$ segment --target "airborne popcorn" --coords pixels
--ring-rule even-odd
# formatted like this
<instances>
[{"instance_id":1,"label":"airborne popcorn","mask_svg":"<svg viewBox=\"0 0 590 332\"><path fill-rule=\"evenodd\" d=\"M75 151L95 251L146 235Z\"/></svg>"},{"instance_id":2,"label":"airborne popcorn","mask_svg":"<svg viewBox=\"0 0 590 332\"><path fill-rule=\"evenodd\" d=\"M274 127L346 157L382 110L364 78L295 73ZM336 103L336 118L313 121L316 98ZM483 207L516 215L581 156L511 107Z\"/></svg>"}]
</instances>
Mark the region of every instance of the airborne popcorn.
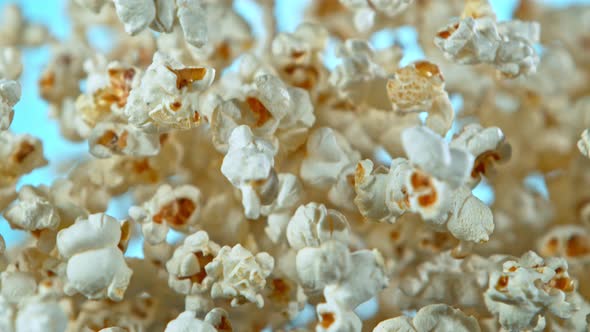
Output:
<instances>
[{"instance_id":1,"label":"airborne popcorn","mask_svg":"<svg viewBox=\"0 0 590 332\"><path fill-rule=\"evenodd\" d=\"M289 332L445 332L590 331L590 40L590 5L554 6L541 0L96 0L64 0L62 8L68 16L69 31L37 23L40 13L14 4L3 6L0 16L0 270L0 332ZM508 16L500 8L510 2L514 6Z\"/></svg>"}]
</instances>

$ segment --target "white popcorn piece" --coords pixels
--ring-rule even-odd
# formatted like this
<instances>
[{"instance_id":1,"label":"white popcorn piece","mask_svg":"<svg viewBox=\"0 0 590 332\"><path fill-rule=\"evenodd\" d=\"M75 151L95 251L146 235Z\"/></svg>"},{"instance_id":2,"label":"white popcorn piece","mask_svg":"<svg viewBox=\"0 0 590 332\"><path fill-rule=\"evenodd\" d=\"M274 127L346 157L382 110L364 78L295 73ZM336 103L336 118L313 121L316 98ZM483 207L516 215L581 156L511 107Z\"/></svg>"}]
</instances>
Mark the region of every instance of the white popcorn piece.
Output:
<instances>
[{"instance_id":1,"label":"white popcorn piece","mask_svg":"<svg viewBox=\"0 0 590 332\"><path fill-rule=\"evenodd\" d=\"M240 244L231 247L227 246L222 247L218 254L211 263L205 266L206 273L216 280L211 289L211 296L213 299L220 298L231 299L231 305L234 307L247 302L251 302L255 304L260 308L264 305L264 300L260 293L266 285L266 279L271 273L274 267L274 258L266 252L262 252L254 255Z\"/></svg>"},{"instance_id":2,"label":"white popcorn piece","mask_svg":"<svg viewBox=\"0 0 590 332\"><path fill-rule=\"evenodd\" d=\"M12 80L0 79L0 130L4 130L8 129L12 121L14 114L13 106L19 101L21 94L21 88L19 83Z\"/></svg>"},{"instance_id":3,"label":"white popcorn piece","mask_svg":"<svg viewBox=\"0 0 590 332\"><path fill-rule=\"evenodd\" d=\"M30 296L34 295L37 288L37 283L32 274L24 272L14 271L5 271L0 274L1 286L0 292L4 300L10 303L18 303Z\"/></svg>"},{"instance_id":4,"label":"white popcorn piece","mask_svg":"<svg viewBox=\"0 0 590 332\"><path fill-rule=\"evenodd\" d=\"M278 176L278 192L276 198L272 203L261 208L261 214L267 216L267 225L265 228L265 233L273 243L277 243L284 238L289 221L295 208L299 205L303 197L303 190L302 185L297 176L289 173L280 173Z\"/></svg>"},{"instance_id":5,"label":"white popcorn piece","mask_svg":"<svg viewBox=\"0 0 590 332\"><path fill-rule=\"evenodd\" d=\"M218 331L215 327L205 321L201 320L196 317L196 313L192 311L184 311L178 315L175 319L171 321L166 325L165 332L183 332L187 331L202 332L214 332Z\"/></svg>"},{"instance_id":6,"label":"white popcorn piece","mask_svg":"<svg viewBox=\"0 0 590 332\"><path fill-rule=\"evenodd\" d=\"M473 166L474 158L468 151L450 146L441 137L425 127L414 127L405 129L402 133L402 143L408 159L422 170L443 181L454 187L457 187L463 184L468 180Z\"/></svg>"},{"instance_id":7,"label":"white popcorn piece","mask_svg":"<svg viewBox=\"0 0 590 332\"><path fill-rule=\"evenodd\" d=\"M23 186L19 192L18 197L19 201L5 211L4 216L13 228L21 229L29 231L39 231L47 229L53 230L57 229L61 221L59 213L53 205L43 193L30 186Z\"/></svg>"},{"instance_id":8,"label":"white popcorn piece","mask_svg":"<svg viewBox=\"0 0 590 332\"><path fill-rule=\"evenodd\" d=\"M322 243L332 240L340 241L344 243L348 243L350 228L345 216L335 210L328 209L322 204L312 203L301 205L295 212L288 225L286 231L286 236L289 244L293 249L298 250L308 247L317 247Z\"/></svg>"},{"instance_id":9,"label":"white popcorn piece","mask_svg":"<svg viewBox=\"0 0 590 332\"><path fill-rule=\"evenodd\" d=\"M159 32L171 32L176 17L184 33L186 41L196 47L201 47L206 42L207 36L206 14L202 5L202 0L178 0L172 1L150 0L141 0L125 1L118 0L114 1L117 13L120 19L124 24L126 33L134 35L149 27Z\"/></svg>"},{"instance_id":10,"label":"white popcorn piece","mask_svg":"<svg viewBox=\"0 0 590 332\"><path fill-rule=\"evenodd\" d=\"M20 76L22 72L23 67L21 59L21 55L20 51L16 48L12 47L4 47L0 49L0 78L4 80L17 80Z\"/></svg>"},{"instance_id":11,"label":"white popcorn piece","mask_svg":"<svg viewBox=\"0 0 590 332\"><path fill-rule=\"evenodd\" d=\"M582 132L580 140L577 142L577 146L580 152L585 156L590 158L590 133L588 129L587 129Z\"/></svg>"},{"instance_id":12,"label":"white popcorn piece","mask_svg":"<svg viewBox=\"0 0 590 332\"><path fill-rule=\"evenodd\" d=\"M455 191L453 195L452 209L449 218L446 222L446 227L453 236L463 241L467 241L477 243L487 242L494 229L494 219L491 210L480 200L471 194L471 190L464 186Z\"/></svg>"},{"instance_id":13,"label":"white popcorn piece","mask_svg":"<svg viewBox=\"0 0 590 332\"><path fill-rule=\"evenodd\" d=\"M45 166L47 162L43 155L42 145L41 141L27 134L15 134L5 131L0 131L0 157L3 161L0 165L0 186L4 186L14 184L20 176L26 174L39 167Z\"/></svg>"},{"instance_id":14,"label":"white popcorn piece","mask_svg":"<svg viewBox=\"0 0 590 332\"><path fill-rule=\"evenodd\" d=\"M96 157L101 158L108 158L115 154L122 155L127 155L136 157L151 156L157 155L160 148L160 140L159 135L145 132L130 125L117 124L108 122L106 123L100 123L92 130L88 139L89 148L89 152Z\"/></svg>"},{"instance_id":15,"label":"white popcorn piece","mask_svg":"<svg viewBox=\"0 0 590 332\"><path fill-rule=\"evenodd\" d=\"M380 253L376 250L359 250L350 254L352 270L346 276L337 283L326 286L324 290L324 297L330 302L334 302L352 309L369 300L376 295L388 285L389 281L386 271L384 259Z\"/></svg>"},{"instance_id":16,"label":"white popcorn piece","mask_svg":"<svg viewBox=\"0 0 590 332\"><path fill-rule=\"evenodd\" d=\"M387 16L389 18L396 16L408 8L413 2L413 0L340 0L340 3L355 12L353 20L356 28L359 32L365 32L370 31L374 24L376 14Z\"/></svg>"},{"instance_id":17,"label":"white popcorn piece","mask_svg":"<svg viewBox=\"0 0 590 332\"><path fill-rule=\"evenodd\" d=\"M532 44L539 40L539 23L529 23L514 21L496 23L494 17L484 17L470 16L452 22L437 33L434 42L447 58L461 64L473 64L486 63L494 65L498 71L508 78L534 73L539 62L539 58L534 49Z\"/></svg>"},{"instance_id":18,"label":"white popcorn piece","mask_svg":"<svg viewBox=\"0 0 590 332\"><path fill-rule=\"evenodd\" d=\"M511 146L505 141L505 137L501 129L497 127L492 127L484 128L478 124L470 124L465 127L457 136L455 136L449 145L453 148L463 149L470 152L475 158L471 173L471 177L474 182L472 186L476 185L482 174L488 176L493 175L493 170L494 163L503 163L508 161L511 156Z\"/></svg>"},{"instance_id":19,"label":"white popcorn piece","mask_svg":"<svg viewBox=\"0 0 590 332\"><path fill-rule=\"evenodd\" d=\"M207 292L215 280L204 267L210 264L217 255L220 249L219 245L209 240L207 233L203 231L199 231L185 238L183 244L175 250L173 255L166 264L166 268L169 274L168 281L169 286L177 292L181 294L197 294Z\"/></svg>"},{"instance_id":20,"label":"white popcorn piece","mask_svg":"<svg viewBox=\"0 0 590 332\"><path fill-rule=\"evenodd\" d=\"M540 254L546 257L562 257L568 260L569 265L576 262L585 262L590 256L590 234L585 228L577 225L561 225L552 229L548 232L539 240L537 245Z\"/></svg>"},{"instance_id":21,"label":"white popcorn piece","mask_svg":"<svg viewBox=\"0 0 590 332\"><path fill-rule=\"evenodd\" d=\"M142 226L142 231L145 238L150 244L157 244L161 243L165 240L169 230L169 227L175 230L184 232L195 226L199 219L202 203L201 193L199 189L190 185L185 185L174 188L166 184L160 186L152 198L147 201L141 206L134 206L129 209L129 214L133 220L139 222Z\"/></svg>"},{"instance_id":22,"label":"white popcorn piece","mask_svg":"<svg viewBox=\"0 0 590 332\"><path fill-rule=\"evenodd\" d=\"M316 312L319 319L315 329L316 332L360 332L362 327L362 322L355 312L334 302L319 303L316 308Z\"/></svg>"},{"instance_id":23,"label":"white popcorn piece","mask_svg":"<svg viewBox=\"0 0 590 332\"><path fill-rule=\"evenodd\" d=\"M44 301L42 302L35 301L26 304L23 308L19 310L16 320L16 331L24 331L39 332L43 331L52 332L62 332L66 330L68 323L68 318L64 309L60 306L58 302L50 301Z\"/></svg>"},{"instance_id":24,"label":"white popcorn piece","mask_svg":"<svg viewBox=\"0 0 590 332\"><path fill-rule=\"evenodd\" d=\"M150 65L141 79L139 86L131 90L124 111L126 116L131 124L149 131L169 131L175 129L186 130L199 125L201 118L199 111L199 104L202 94L213 82L215 75L215 69L204 67L187 67L161 52L156 52Z\"/></svg>"},{"instance_id":25,"label":"white popcorn piece","mask_svg":"<svg viewBox=\"0 0 590 332\"><path fill-rule=\"evenodd\" d=\"M507 260L503 265L503 271L494 273L490 276L488 289L484 294L486 304L489 310L497 316L502 327L508 330L521 330L534 328L543 316L551 314L563 319L571 317L576 308L569 300L569 295L574 291L575 283L569 276L566 261L560 258L553 258L543 259L530 250L517 260Z\"/></svg>"},{"instance_id":26,"label":"white popcorn piece","mask_svg":"<svg viewBox=\"0 0 590 332\"><path fill-rule=\"evenodd\" d=\"M318 247L307 247L300 250L297 253L295 265L299 280L304 289L311 294L317 293L329 284L336 283L340 280L344 279L353 269L352 260L349 250L345 244L337 241L329 241Z\"/></svg>"},{"instance_id":27,"label":"white popcorn piece","mask_svg":"<svg viewBox=\"0 0 590 332\"><path fill-rule=\"evenodd\" d=\"M306 146L306 156L301 164L300 175L304 182L316 188L323 189L327 189L330 201L339 207L350 209L350 205L353 201L354 197L354 188L353 184L355 167L360 158L360 154L352 148L345 138L331 128L323 127L312 132L309 137Z\"/></svg>"},{"instance_id":28,"label":"white popcorn piece","mask_svg":"<svg viewBox=\"0 0 590 332\"><path fill-rule=\"evenodd\" d=\"M446 331L469 332L476 332L481 331L478 321L472 316L468 316L460 310L444 304L433 304L424 307L419 310L413 318L406 316L402 316L386 320L379 323L372 332L425 331L441 332Z\"/></svg>"},{"instance_id":29,"label":"white popcorn piece","mask_svg":"<svg viewBox=\"0 0 590 332\"><path fill-rule=\"evenodd\" d=\"M253 136L252 132L248 126L242 125L233 130L229 139L229 149L223 160L221 167L221 172L231 183L234 187L239 188L242 194L242 203L246 217L250 219L257 219L260 215L261 206L271 203L276 197L278 190L278 179L274 169L274 158L276 150L271 143L266 140Z\"/></svg>"},{"instance_id":30,"label":"white popcorn piece","mask_svg":"<svg viewBox=\"0 0 590 332\"><path fill-rule=\"evenodd\" d=\"M61 256L67 259L66 280L64 291L68 294L80 293L90 299L101 299L106 297L115 301L121 301L131 278L132 270L127 266L121 250L118 246L125 239L121 224L115 219L107 215L100 213L88 216L88 219L79 219L71 226L60 231L57 236L57 248Z\"/></svg>"}]
</instances>

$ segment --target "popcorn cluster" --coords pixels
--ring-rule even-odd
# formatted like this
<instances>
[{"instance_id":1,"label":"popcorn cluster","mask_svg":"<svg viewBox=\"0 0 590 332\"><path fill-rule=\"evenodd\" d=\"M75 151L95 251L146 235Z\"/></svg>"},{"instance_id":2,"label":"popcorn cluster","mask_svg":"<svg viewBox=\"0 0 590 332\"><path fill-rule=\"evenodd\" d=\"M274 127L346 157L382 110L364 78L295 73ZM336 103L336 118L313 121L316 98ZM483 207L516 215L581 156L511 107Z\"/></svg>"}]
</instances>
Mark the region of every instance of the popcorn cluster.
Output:
<instances>
[{"instance_id":1,"label":"popcorn cluster","mask_svg":"<svg viewBox=\"0 0 590 332\"><path fill-rule=\"evenodd\" d=\"M0 210L9 227L29 234L24 242L6 247L5 234L0 235L0 330L8 332L293 331L339 332L452 331L590 331L590 114L590 6L550 7L537 0L520 0L512 20L500 21L488 0L317 0L308 3L302 23L293 31L278 31L275 1L258 0L250 4L260 8L264 39L235 8L239 0L68 0L73 33L67 42L54 37L46 27L28 21L16 5L5 5L0 23ZM22 50L47 45L52 53L40 75L38 88L65 140L88 143L88 156L48 184L26 185L21 177L48 164L41 139L9 130L14 118L27 115L18 106L32 91L21 88ZM375 34L404 26L413 26L424 55L419 61L406 62L406 51L397 43L377 50L370 41ZM112 33L108 50L97 50L87 37L94 27L107 27ZM108 206L123 194L133 200L121 221L106 213ZM362 312L363 303L373 303L373 313ZM338 57L336 64L324 61L327 53ZM484 200L482 189L494 195Z\"/></svg>"}]
</instances>

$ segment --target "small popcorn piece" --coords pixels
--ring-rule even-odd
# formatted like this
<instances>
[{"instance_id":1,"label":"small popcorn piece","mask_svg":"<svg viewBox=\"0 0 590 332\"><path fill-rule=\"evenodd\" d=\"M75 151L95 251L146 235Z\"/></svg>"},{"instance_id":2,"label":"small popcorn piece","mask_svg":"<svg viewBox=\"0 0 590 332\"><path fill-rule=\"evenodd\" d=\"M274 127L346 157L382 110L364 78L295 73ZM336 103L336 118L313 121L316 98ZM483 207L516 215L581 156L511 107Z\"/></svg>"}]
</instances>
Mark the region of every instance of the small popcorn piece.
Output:
<instances>
[{"instance_id":1,"label":"small popcorn piece","mask_svg":"<svg viewBox=\"0 0 590 332\"><path fill-rule=\"evenodd\" d=\"M389 284L384 260L379 251L375 250L360 250L350 253L352 267L351 271L343 278L336 283L329 285L324 288L324 296L328 302L333 301L352 309L374 297Z\"/></svg>"},{"instance_id":2,"label":"small popcorn piece","mask_svg":"<svg viewBox=\"0 0 590 332\"><path fill-rule=\"evenodd\" d=\"M28 303L21 309L18 311L18 315L16 318L16 331L35 331L58 332L65 331L68 325L68 317L65 310L60 305L58 302L49 300L43 301L36 300Z\"/></svg>"},{"instance_id":3,"label":"small popcorn piece","mask_svg":"<svg viewBox=\"0 0 590 332\"><path fill-rule=\"evenodd\" d=\"M4 186L13 184L17 181L19 177L30 172L34 169L40 167L45 166L47 162L43 155L42 143L38 139L26 134L15 134L4 131L0 131L0 157L3 161L0 165L0 186Z\"/></svg>"},{"instance_id":4,"label":"small popcorn piece","mask_svg":"<svg viewBox=\"0 0 590 332\"><path fill-rule=\"evenodd\" d=\"M503 328L509 330L522 330L534 328L545 315L551 314L563 319L571 318L576 309L575 305L568 300L575 289L575 283L569 276L567 262L561 258L551 258L543 259L530 250L517 260L509 260L503 263L503 271L491 274L488 288L484 295L486 305L490 311L497 316Z\"/></svg>"},{"instance_id":5,"label":"small popcorn piece","mask_svg":"<svg viewBox=\"0 0 590 332\"><path fill-rule=\"evenodd\" d=\"M497 127L492 127L484 128L478 124L468 124L451 142L449 147L462 149L470 152L475 158L472 171L471 170L472 187L478 183L482 175L487 176L493 175L494 168L494 164L505 163L510 159L512 150L510 145L505 141L505 137L501 129Z\"/></svg>"},{"instance_id":6,"label":"small popcorn piece","mask_svg":"<svg viewBox=\"0 0 590 332\"><path fill-rule=\"evenodd\" d=\"M266 284L266 279L271 273L274 267L274 258L266 252L262 252L254 255L240 244L231 247L227 246L222 247L218 254L211 263L205 266L206 273L214 279L215 281L211 289L211 297L214 299L231 299L231 306L234 307L249 302L256 304L259 308L263 308L264 302L261 293Z\"/></svg>"},{"instance_id":7,"label":"small popcorn piece","mask_svg":"<svg viewBox=\"0 0 590 332\"><path fill-rule=\"evenodd\" d=\"M420 309L413 318L406 316L401 316L383 321L378 324L372 332L416 331L432 331L441 332L446 331L469 332L477 332L481 331L478 321L472 316L468 316L460 310L444 304L431 304Z\"/></svg>"},{"instance_id":8,"label":"small popcorn piece","mask_svg":"<svg viewBox=\"0 0 590 332\"><path fill-rule=\"evenodd\" d=\"M431 108L433 100L439 95L444 94L444 78L437 65L426 61L419 61L405 67L399 68L387 82L387 91L394 111L405 113L408 112L427 111Z\"/></svg>"},{"instance_id":9,"label":"small popcorn piece","mask_svg":"<svg viewBox=\"0 0 590 332\"><path fill-rule=\"evenodd\" d=\"M328 301L317 305L316 310L318 321L315 331L318 332L360 332L362 327L362 323L360 319L354 311L345 307L337 302L332 302Z\"/></svg>"},{"instance_id":10,"label":"small popcorn piece","mask_svg":"<svg viewBox=\"0 0 590 332\"><path fill-rule=\"evenodd\" d=\"M117 14L124 24L126 32L132 35L134 35L147 28L156 16L156 5L154 0L116 0L114 2Z\"/></svg>"},{"instance_id":11,"label":"small popcorn piece","mask_svg":"<svg viewBox=\"0 0 590 332\"><path fill-rule=\"evenodd\" d=\"M242 194L242 204L244 208L246 217L250 219L257 219L260 215L261 206L269 204L275 199L278 192L278 178L274 169L274 157L276 153L276 149L271 143L264 139L253 136L251 129L248 126L242 125L233 130L229 139L229 149L223 160L221 167L222 174L230 181L232 185L240 190Z\"/></svg>"},{"instance_id":12,"label":"small popcorn piece","mask_svg":"<svg viewBox=\"0 0 590 332\"><path fill-rule=\"evenodd\" d=\"M12 47L2 47L0 50L0 80L5 80L9 81L14 80L18 80L22 72L23 68L21 57L21 54L18 48Z\"/></svg>"},{"instance_id":13,"label":"small popcorn piece","mask_svg":"<svg viewBox=\"0 0 590 332\"><path fill-rule=\"evenodd\" d=\"M124 112L131 124L149 131L168 131L176 129L186 130L198 126L201 120L199 109L201 95L213 82L215 75L215 69L203 67L187 67L160 52L155 52L152 64L148 67L138 87L132 89L125 105Z\"/></svg>"},{"instance_id":14,"label":"small popcorn piece","mask_svg":"<svg viewBox=\"0 0 590 332\"><path fill-rule=\"evenodd\" d=\"M177 292L181 294L199 294L208 292L215 279L209 275L205 268L217 255L220 249L219 245L209 240L207 233L203 231L199 231L187 237L184 241L182 245L175 250L173 255L166 264L166 268L169 274L168 281L169 286Z\"/></svg>"},{"instance_id":15,"label":"small popcorn piece","mask_svg":"<svg viewBox=\"0 0 590 332\"><path fill-rule=\"evenodd\" d=\"M139 157L153 156L157 155L160 149L160 136L156 134L143 131L131 125L119 124L108 122L99 123L92 131L88 139L89 148L89 152L96 157L101 158L108 158L114 155L125 155Z\"/></svg>"},{"instance_id":16,"label":"small popcorn piece","mask_svg":"<svg viewBox=\"0 0 590 332\"><path fill-rule=\"evenodd\" d=\"M14 112L13 108L20 98L21 94L21 89L20 85L17 81L2 79L0 79L0 130L6 130L10 125L14 116Z\"/></svg>"},{"instance_id":17,"label":"small popcorn piece","mask_svg":"<svg viewBox=\"0 0 590 332\"><path fill-rule=\"evenodd\" d=\"M48 229L53 230L57 229L61 221L59 213L45 193L30 186L26 185L21 188L18 195L18 202L5 211L4 216L13 228L31 231L40 231Z\"/></svg>"},{"instance_id":18,"label":"small popcorn piece","mask_svg":"<svg viewBox=\"0 0 590 332\"><path fill-rule=\"evenodd\" d=\"M580 140L577 142L577 146L580 152L585 156L590 158L590 131L587 129L582 132Z\"/></svg>"},{"instance_id":19,"label":"small popcorn piece","mask_svg":"<svg viewBox=\"0 0 590 332\"><path fill-rule=\"evenodd\" d=\"M318 247L321 243L332 240L337 240L345 243L348 241L349 227L346 217L336 210L328 209L322 204L312 202L298 207L290 221L286 230L286 235L290 246L294 249L299 250L308 247Z\"/></svg>"},{"instance_id":20,"label":"small popcorn piece","mask_svg":"<svg viewBox=\"0 0 590 332\"><path fill-rule=\"evenodd\" d=\"M142 226L142 231L145 237L146 241L153 245L161 243L165 240L170 227L178 231L186 231L195 226L200 214L202 203L201 194L198 188L190 185L185 185L173 188L169 185L165 184L158 188L154 196L141 206L134 206L129 209L129 214L133 220L139 222Z\"/></svg>"},{"instance_id":21,"label":"small popcorn piece","mask_svg":"<svg viewBox=\"0 0 590 332\"><path fill-rule=\"evenodd\" d=\"M338 241L329 241L322 244L318 247L306 247L298 251L296 258L295 265L298 277L301 284L306 292L312 295L320 292L329 284L337 283L342 280L352 272L354 268L350 252L346 245Z\"/></svg>"},{"instance_id":22,"label":"small popcorn piece","mask_svg":"<svg viewBox=\"0 0 590 332\"><path fill-rule=\"evenodd\" d=\"M457 187L465 183L469 179L473 166L474 156L466 150L456 148L446 143L443 138L426 127L412 127L404 130L401 137L404 150L412 164L416 165L425 172L447 183L453 187Z\"/></svg>"},{"instance_id":23,"label":"small popcorn piece","mask_svg":"<svg viewBox=\"0 0 590 332\"><path fill-rule=\"evenodd\" d=\"M560 225L550 230L539 242L538 246L540 254L546 257L563 257L572 263L576 261L585 261L590 255L590 234L585 228L575 225Z\"/></svg>"},{"instance_id":24,"label":"small popcorn piece","mask_svg":"<svg viewBox=\"0 0 590 332\"><path fill-rule=\"evenodd\" d=\"M175 319L169 322L166 326L164 332L183 332L187 331L202 332L216 332L218 331L214 326L207 322L199 319L198 320L196 312L192 311L184 311L178 315Z\"/></svg>"},{"instance_id":25,"label":"small popcorn piece","mask_svg":"<svg viewBox=\"0 0 590 332\"><path fill-rule=\"evenodd\" d=\"M382 15L389 18L396 16L408 8L413 2L413 0L340 0L339 2L344 6L351 10L354 10L354 24L358 32L368 32L373 28L375 21L375 15Z\"/></svg>"},{"instance_id":26,"label":"small popcorn piece","mask_svg":"<svg viewBox=\"0 0 590 332\"><path fill-rule=\"evenodd\" d=\"M122 252L118 247L123 238L122 225L115 219L107 215L101 213L88 216L88 219L78 219L73 225L60 231L57 236L57 248L61 256L67 259L65 292L70 295L80 293L90 299L102 299L106 297L114 301L121 301L131 278L132 270L127 266Z\"/></svg>"},{"instance_id":27,"label":"small popcorn piece","mask_svg":"<svg viewBox=\"0 0 590 332\"><path fill-rule=\"evenodd\" d=\"M1 287L0 292L3 299L10 303L16 304L35 294L37 286L35 279L31 273L16 271L5 271L0 274Z\"/></svg>"}]
</instances>

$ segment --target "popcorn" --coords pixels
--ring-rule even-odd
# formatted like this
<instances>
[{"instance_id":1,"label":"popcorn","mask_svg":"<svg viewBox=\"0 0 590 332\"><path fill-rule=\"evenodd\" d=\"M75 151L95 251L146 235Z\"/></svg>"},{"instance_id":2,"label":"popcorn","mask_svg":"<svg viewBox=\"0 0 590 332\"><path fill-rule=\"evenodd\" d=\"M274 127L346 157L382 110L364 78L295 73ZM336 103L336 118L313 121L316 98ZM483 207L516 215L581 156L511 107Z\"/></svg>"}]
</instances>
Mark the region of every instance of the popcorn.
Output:
<instances>
[{"instance_id":1,"label":"popcorn","mask_svg":"<svg viewBox=\"0 0 590 332\"><path fill-rule=\"evenodd\" d=\"M579 150L584 156L589 157L590 157L590 134L588 130L587 129L582 132L582 133L581 137L577 144L577 146Z\"/></svg>"},{"instance_id":2,"label":"popcorn","mask_svg":"<svg viewBox=\"0 0 590 332\"><path fill-rule=\"evenodd\" d=\"M58 302L52 301L45 301L41 302L33 302L26 304L23 308L19 310L16 320L16 331L37 331L60 332L66 330L68 323L68 318L65 312Z\"/></svg>"},{"instance_id":3,"label":"popcorn","mask_svg":"<svg viewBox=\"0 0 590 332\"><path fill-rule=\"evenodd\" d=\"M20 84L15 81L0 79L0 130L6 130L10 125L12 121L14 114L13 108L20 98L21 92Z\"/></svg>"},{"instance_id":4,"label":"popcorn","mask_svg":"<svg viewBox=\"0 0 590 332\"><path fill-rule=\"evenodd\" d=\"M287 227L286 232L287 239L291 247L298 250L308 247L317 247L322 243L331 240L337 240L346 243L348 239L349 227L347 220L342 214L335 210L328 210L324 205L315 203L310 203L301 206L296 210Z\"/></svg>"},{"instance_id":5,"label":"popcorn","mask_svg":"<svg viewBox=\"0 0 590 332\"><path fill-rule=\"evenodd\" d=\"M337 331L348 332L357 332L361 331L362 323L360 319L352 310L348 310L337 303L328 302L326 303L321 303L317 305L316 310L319 321L316 327L316 332L333 332Z\"/></svg>"},{"instance_id":6,"label":"popcorn","mask_svg":"<svg viewBox=\"0 0 590 332\"><path fill-rule=\"evenodd\" d=\"M184 311L176 318L168 323L166 326L165 332L180 332L184 331L207 332L214 332L218 331L216 328L207 322L196 318L196 313L189 311Z\"/></svg>"},{"instance_id":7,"label":"popcorn","mask_svg":"<svg viewBox=\"0 0 590 332\"><path fill-rule=\"evenodd\" d=\"M540 30L538 23L528 23L520 21L512 21L496 23L494 17L484 16L479 18L476 13L467 13L463 19L451 21L445 28L439 30L434 40L435 44L443 53L445 57L460 64L473 64L486 63L494 65L499 72L506 77L510 78L535 72L539 59L532 45L539 40Z\"/></svg>"},{"instance_id":8,"label":"popcorn","mask_svg":"<svg viewBox=\"0 0 590 332\"><path fill-rule=\"evenodd\" d=\"M85 219L79 219L71 226L60 231L57 236L57 248L61 256L67 259L66 276L67 280L64 291L68 294L80 293L90 299L101 299L107 297L114 301L121 301L131 278L132 270L127 267L122 251L117 247L122 238L121 224L115 219L107 215L101 214L94 214Z\"/></svg>"},{"instance_id":9,"label":"popcorn","mask_svg":"<svg viewBox=\"0 0 590 332\"><path fill-rule=\"evenodd\" d=\"M24 186L19 192L19 202L8 209L4 214L5 217L12 227L29 231L41 231L47 229L56 230L60 224L61 220L58 212L51 202L47 198L43 193L36 191L32 186Z\"/></svg>"},{"instance_id":10,"label":"popcorn","mask_svg":"<svg viewBox=\"0 0 590 332\"><path fill-rule=\"evenodd\" d=\"M14 134L4 131L0 131L0 156L4 162L0 166L0 186L3 187L15 183L19 177L30 172L34 169L40 167L45 166L47 162L43 155L42 145L41 141L27 134Z\"/></svg>"},{"instance_id":11,"label":"popcorn","mask_svg":"<svg viewBox=\"0 0 590 332\"><path fill-rule=\"evenodd\" d=\"M201 118L199 111L199 101L201 97L201 93L211 85L215 76L215 69L203 67L186 67L163 53L157 51L154 55L152 64L148 67L138 87L132 89L125 105L124 112L130 124L148 131L169 131L175 129L189 129L199 125Z\"/></svg>"},{"instance_id":12,"label":"popcorn","mask_svg":"<svg viewBox=\"0 0 590 332\"><path fill-rule=\"evenodd\" d=\"M217 256L210 263L205 266L206 274L212 277L215 281L211 289L211 297L214 299L220 298L231 299L231 306L236 306L249 302L255 303L260 308L265 304L260 293L265 286L266 280L274 268L274 258L264 251L255 255L239 244L232 247L225 246L220 249Z\"/></svg>"},{"instance_id":13,"label":"popcorn","mask_svg":"<svg viewBox=\"0 0 590 332\"><path fill-rule=\"evenodd\" d=\"M202 204L201 193L198 188L188 185L181 186L174 188L168 185L161 185L152 198L146 202L141 206L134 206L129 209L129 214L133 220L139 222L142 226L142 231L145 238L150 244L158 244L164 242L170 227L178 231L186 231L195 226L200 214Z\"/></svg>"},{"instance_id":14,"label":"popcorn","mask_svg":"<svg viewBox=\"0 0 590 332\"><path fill-rule=\"evenodd\" d=\"M402 316L386 320L379 323L372 332L409 331L447 331L447 330L468 332L469 331L481 331L478 321L472 316L468 316L459 310L444 304L433 304L424 307L419 310L413 318Z\"/></svg>"},{"instance_id":15,"label":"popcorn","mask_svg":"<svg viewBox=\"0 0 590 332\"><path fill-rule=\"evenodd\" d=\"M346 7L355 11L354 22L356 29L361 32L365 32L371 29L374 25L375 15L380 14L389 17L393 17L406 9L412 4L413 0L381 0L377 1L367 0L340 0L340 3Z\"/></svg>"},{"instance_id":16,"label":"popcorn","mask_svg":"<svg viewBox=\"0 0 590 332\"><path fill-rule=\"evenodd\" d=\"M187 237L184 241L183 245L176 249L173 255L166 264L166 268L169 274L168 283L171 288L182 294L195 294L207 292L215 280L204 268L213 261L220 251L220 246L209 240L207 233L203 231L199 231Z\"/></svg>"},{"instance_id":17,"label":"popcorn","mask_svg":"<svg viewBox=\"0 0 590 332\"><path fill-rule=\"evenodd\" d=\"M207 27L205 23L206 16L202 4L202 0L179 0L173 1L138 0L128 1L115 0L114 2L117 13L120 19L124 24L126 32L134 36L149 26L152 29L159 32L171 32L176 17L178 23L182 29L187 42L197 47L201 47L205 42L207 38Z\"/></svg>"},{"instance_id":18,"label":"popcorn","mask_svg":"<svg viewBox=\"0 0 590 332\"><path fill-rule=\"evenodd\" d=\"M229 148L221 166L221 172L231 183L234 187L239 188L242 193L242 203L246 217L250 219L255 219L259 217L261 206L271 203L274 199L278 191L278 179L273 167L276 150L268 141L253 136L252 132L249 127L242 125L233 130L229 139Z\"/></svg>"},{"instance_id":19,"label":"popcorn","mask_svg":"<svg viewBox=\"0 0 590 332\"><path fill-rule=\"evenodd\" d=\"M113 123L100 123L92 131L88 140L89 144L89 152L93 155L99 158L107 158L115 154L134 156L138 157L147 156L154 156L159 152L160 144L159 136L148 133L129 125L117 125Z\"/></svg>"},{"instance_id":20,"label":"popcorn","mask_svg":"<svg viewBox=\"0 0 590 332\"><path fill-rule=\"evenodd\" d=\"M576 309L574 305L568 301L568 294L575 290L575 282L569 278L567 263L563 259L553 258L543 259L533 252L530 251L517 260L509 260L503 263L503 271L494 273L490 277L489 286L484 295L486 304L490 312L498 316L499 321L503 328L513 330L520 330L535 327L540 319L549 313L563 319L569 318Z\"/></svg>"},{"instance_id":21,"label":"popcorn","mask_svg":"<svg viewBox=\"0 0 590 332\"><path fill-rule=\"evenodd\" d=\"M298 251L295 264L298 277L303 287L311 294L317 293L330 284L335 283L344 278L353 270L352 261L349 250L343 243L336 241L329 241L322 244L318 247L307 247Z\"/></svg>"},{"instance_id":22,"label":"popcorn","mask_svg":"<svg viewBox=\"0 0 590 332\"><path fill-rule=\"evenodd\" d=\"M20 76L22 72L23 68L20 51L16 48L12 47L8 47L0 49L0 78L6 80L17 80Z\"/></svg>"},{"instance_id":23,"label":"popcorn","mask_svg":"<svg viewBox=\"0 0 590 332\"><path fill-rule=\"evenodd\" d=\"M463 130L451 141L450 146L456 148L468 151L475 156L471 177L475 185L479 180L482 175L489 176L493 174L493 163L503 163L509 160L511 156L511 146L505 142L505 138L500 128L494 127L484 128L477 124L470 124L463 128Z\"/></svg>"}]
</instances>

